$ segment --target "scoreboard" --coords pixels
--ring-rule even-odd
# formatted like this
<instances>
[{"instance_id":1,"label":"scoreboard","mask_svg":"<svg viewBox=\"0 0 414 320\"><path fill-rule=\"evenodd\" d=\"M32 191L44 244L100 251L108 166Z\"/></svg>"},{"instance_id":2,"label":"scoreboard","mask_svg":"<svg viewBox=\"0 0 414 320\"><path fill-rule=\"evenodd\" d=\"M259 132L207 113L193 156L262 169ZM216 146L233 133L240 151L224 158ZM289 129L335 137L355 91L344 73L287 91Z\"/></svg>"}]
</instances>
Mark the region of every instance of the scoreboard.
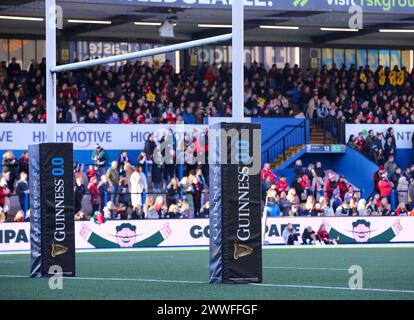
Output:
<instances>
[{"instance_id":1,"label":"scoreboard","mask_svg":"<svg viewBox=\"0 0 414 320\"><path fill-rule=\"evenodd\" d=\"M326 145L312 144L308 144L310 145L306 145L306 152L309 153L345 153L346 151L346 145L338 144L340 145Z\"/></svg>"}]
</instances>

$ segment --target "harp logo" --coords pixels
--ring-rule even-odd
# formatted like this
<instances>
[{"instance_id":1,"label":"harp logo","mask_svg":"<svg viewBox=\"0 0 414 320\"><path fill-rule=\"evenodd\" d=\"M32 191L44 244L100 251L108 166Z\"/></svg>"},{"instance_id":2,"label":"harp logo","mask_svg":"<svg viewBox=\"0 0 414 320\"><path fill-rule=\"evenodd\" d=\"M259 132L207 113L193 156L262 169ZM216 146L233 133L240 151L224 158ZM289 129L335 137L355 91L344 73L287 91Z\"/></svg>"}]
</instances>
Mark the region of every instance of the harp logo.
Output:
<instances>
[{"instance_id":1,"label":"harp logo","mask_svg":"<svg viewBox=\"0 0 414 320\"><path fill-rule=\"evenodd\" d=\"M55 257L62 254L66 253L68 250L68 248L62 245L58 244L57 244L54 242L52 242L52 246L51 255L53 257Z\"/></svg>"},{"instance_id":2,"label":"harp logo","mask_svg":"<svg viewBox=\"0 0 414 320\"><path fill-rule=\"evenodd\" d=\"M248 256L252 254L253 253L253 249L247 245L245 244L237 243L237 241L235 241L234 244L234 259L237 260L242 257Z\"/></svg>"}]
</instances>

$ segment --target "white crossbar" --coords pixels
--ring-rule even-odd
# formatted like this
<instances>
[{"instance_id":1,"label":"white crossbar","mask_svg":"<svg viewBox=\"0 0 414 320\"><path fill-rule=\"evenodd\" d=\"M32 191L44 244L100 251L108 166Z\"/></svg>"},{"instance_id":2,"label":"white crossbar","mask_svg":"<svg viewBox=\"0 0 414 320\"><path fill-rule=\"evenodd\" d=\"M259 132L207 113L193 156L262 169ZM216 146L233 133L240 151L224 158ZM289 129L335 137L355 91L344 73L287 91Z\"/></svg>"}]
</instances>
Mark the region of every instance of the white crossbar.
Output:
<instances>
[{"instance_id":1,"label":"white crossbar","mask_svg":"<svg viewBox=\"0 0 414 320\"><path fill-rule=\"evenodd\" d=\"M128 60L141 58L165 53L175 51L182 50L194 47L199 46L220 42L231 40L233 34L229 33L229 34L195 40L151 49L119 55L96 59L62 65L53 67L50 69L52 73L66 72L69 71L83 68L87 68L98 65L111 63Z\"/></svg>"}]
</instances>

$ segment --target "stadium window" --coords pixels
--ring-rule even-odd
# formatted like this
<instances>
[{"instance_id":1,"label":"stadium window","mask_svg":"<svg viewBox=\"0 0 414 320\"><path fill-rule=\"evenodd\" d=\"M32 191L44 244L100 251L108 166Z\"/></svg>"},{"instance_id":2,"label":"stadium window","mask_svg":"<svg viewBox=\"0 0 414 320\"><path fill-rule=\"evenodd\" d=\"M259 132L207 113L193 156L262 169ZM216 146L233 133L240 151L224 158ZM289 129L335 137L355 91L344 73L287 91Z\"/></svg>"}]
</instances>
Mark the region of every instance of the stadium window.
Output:
<instances>
[{"instance_id":1,"label":"stadium window","mask_svg":"<svg viewBox=\"0 0 414 320\"><path fill-rule=\"evenodd\" d=\"M43 58L46 57L46 44L44 40L36 40L36 60L40 63Z\"/></svg>"},{"instance_id":2,"label":"stadium window","mask_svg":"<svg viewBox=\"0 0 414 320\"><path fill-rule=\"evenodd\" d=\"M259 59L259 54L258 47L254 46L252 47L251 48L251 64L255 63L253 62L257 62L261 61Z\"/></svg>"},{"instance_id":3,"label":"stadium window","mask_svg":"<svg viewBox=\"0 0 414 320\"><path fill-rule=\"evenodd\" d=\"M401 51L399 50L390 50L390 66L393 68L396 64L400 69L403 66L401 62Z\"/></svg>"},{"instance_id":4,"label":"stadium window","mask_svg":"<svg viewBox=\"0 0 414 320\"><path fill-rule=\"evenodd\" d=\"M287 52L286 51L286 47L275 47L275 58L276 64L278 68L283 68L286 62L286 56Z\"/></svg>"},{"instance_id":5,"label":"stadium window","mask_svg":"<svg viewBox=\"0 0 414 320\"><path fill-rule=\"evenodd\" d=\"M224 56L225 48L222 46L215 46L212 52L212 62L217 64L219 65L223 63L225 59Z\"/></svg>"},{"instance_id":6,"label":"stadium window","mask_svg":"<svg viewBox=\"0 0 414 320\"><path fill-rule=\"evenodd\" d=\"M323 48L322 51L322 66L325 65L326 65L329 70L332 66L333 60L333 49L331 48Z\"/></svg>"},{"instance_id":7,"label":"stadium window","mask_svg":"<svg viewBox=\"0 0 414 320\"><path fill-rule=\"evenodd\" d=\"M251 66L252 60L252 48L250 47L245 47L244 50L244 62L248 68Z\"/></svg>"},{"instance_id":8,"label":"stadium window","mask_svg":"<svg viewBox=\"0 0 414 320\"><path fill-rule=\"evenodd\" d=\"M298 47L293 47L292 49L291 47L291 52L293 56L293 64L298 64L296 65L300 66L300 48Z\"/></svg>"},{"instance_id":9,"label":"stadium window","mask_svg":"<svg viewBox=\"0 0 414 320\"><path fill-rule=\"evenodd\" d=\"M36 49L36 45L35 40L23 40L23 62L22 69L27 70L32 62L30 61L36 57L36 52L35 54Z\"/></svg>"},{"instance_id":10,"label":"stadium window","mask_svg":"<svg viewBox=\"0 0 414 320\"><path fill-rule=\"evenodd\" d=\"M147 57L143 57L141 60L142 63L148 62L150 66L151 65L153 64L153 57L151 56ZM141 50L147 50L152 48L153 46L151 44L147 43L143 43L141 46Z\"/></svg>"},{"instance_id":11,"label":"stadium window","mask_svg":"<svg viewBox=\"0 0 414 320\"><path fill-rule=\"evenodd\" d=\"M165 63L166 59L166 54L159 54L154 56L154 62L157 61L157 62L160 66ZM163 46L158 44L156 45L154 45L153 48L158 48ZM172 61L174 61L174 59L169 59Z\"/></svg>"},{"instance_id":12,"label":"stadium window","mask_svg":"<svg viewBox=\"0 0 414 320\"><path fill-rule=\"evenodd\" d=\"M18 63L22 66L23 59L22 48L23 44L21 39L10 39L9 42L9 60L10 60L14 57L16 58L17 62Z\"/></svg>"},{"instance_id":13,"label":"stadium window","mask_svg":"<svg viewBox=\"0 0 414 320\"><path fill-rule=\"evenodd\" d=\"M264 47L264 63L266 68L270 69L275 62L275 51L273 47Z\"/></svg>"},{"instance_id":14,"label":"stadium window","mask_svg":"<svg viewBox=\"0 0 414 320\"><path fill-rule=\"evenodd\" d=\"M229 51L228 46L223 46L223 63L228 63L229 61L228 56L229 58L228 53Z\"/></svg>"},{"instance_id":15,"label":"stadium window","mask_svg":"<svg viewBox=\"0 0 414 320\"><path fill-rule=\"evenodd\" d=\"M8 62L9 61L8 52L8 39L0 39L0 61L4 61Z\"/></svg>"},{"instance_id":16,"label":"stadium window","mask_svg":"<svg viewBox=\"0 0 414 320\"><path fill-rule=\"evenodd\" d=\"M357 49L357 67L364 67L366 66L368 62L367 55L367 50L365 49Z\"/></svg>"},{"instance_id":17,"label":"stadium window","mask_svg":"<svg viewBox=\"0 0 414 320\"><path fill-rule=\"evenodd\" d=\"M313 69L319 69L321 65L321 49L319 48L311 48L310 51L310 67Z\"/></svg>"},{"instance_id":18,"label":"stadium window","mask_svg":"<svg viewBox=\"0 0 414 320\"><path fill-rule=\"evenodd\" d=\"M385 67L393 67L393 65L390 65L390 51L387 49L383 49L379 50L379 64L384 66Z\"/></svg>"},{"instance_id":19,"label":"stadium window","mask_svg":"<svg viewBox=\"0 0 414 320\"><path fill-rule=\"evenodd\" d=\"M344 53L345 55L345 50L343 49L334 49L334 54L333 52L334 59L334 63L336 64L338 68L341 68L342 66L345 62Z\"/></svg>"},{"instance_id":20,"label":"stadium window","mask_svg":"<svg viewBox=\"0 0 414 320\"><path fill-rule=\"evenodd\" d=\"M112 51L111 49L111 45L110 43L106 43L104 44L101 42L92 41L90 42L89 43L89 55L91 59L100 58L102 58L103 52L104 51L108 54L105 56L111 56Z\"/></svg>"},{"instance_id":21,"label":"stadium window","mask_svg":"<svg viewBox=\"0 0 414 320\"><path fill-rule=\"evenodd\" d=\"M347 68L349 69L352 66L350 65L356 64L356 50L354 49L346 49L345 52L345 63Z\"/></svg>"},{"instance_id":22,"label":"stadium window","mask_svg":"<svg viewBox=\"0 0 414 320\"><path fill-rule=\"evenodd\" d=\"M379 61L379 54L378 50L368 50L368 61L367 63L370 67L372 71L375 71L377 69Z\"/></svg>"},{"instance_id":23,"label":"stadium window","mask_svg":"<svg viewBox=\"0 0 414 320\"><path fill-rule=\"evenodd\" d=\"M403 50L401 53L402 66L405 66L409 72L412 70L413 66L413 50Z\"/></svg>"},{"instance_id":24,"label":"stadium window","mask_svg":"<svg viewBox=\"0 0 414 320\"><path fill-rule=\"evenodd\" d=\"M141 50L140 48L140 44L138 43L130 43L130 49L131 51L129 52L136 52ZM133 59L132 58L131 63L134 64L140 59Z\"/></svg>"},{"instance_id":25,"label":"stadium window","mask_svg":"<svg viewBox=\"0 0 414 320\"><path fill-rule=\"evenodd\" d=\"M87 41L77 41L76 47L76 51L75 58L79 60L79 61L83 61L90 58L89 50L89 45Z\"/></svg>"}]
</instances>

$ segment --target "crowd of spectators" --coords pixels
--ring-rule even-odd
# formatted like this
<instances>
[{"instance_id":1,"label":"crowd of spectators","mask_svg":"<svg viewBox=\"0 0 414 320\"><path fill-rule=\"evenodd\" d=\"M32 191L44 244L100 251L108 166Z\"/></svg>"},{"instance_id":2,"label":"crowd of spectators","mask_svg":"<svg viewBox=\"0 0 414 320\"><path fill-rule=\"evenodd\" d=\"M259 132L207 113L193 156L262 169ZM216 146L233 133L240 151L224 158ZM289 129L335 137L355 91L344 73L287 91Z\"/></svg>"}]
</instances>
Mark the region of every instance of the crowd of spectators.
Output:
<instances>
[{"instance_id":1,"label":"crowd of spectators","mask_svg":"<svg viewBox=\"0 0 414 320\"><path fill-rule=\"evenodd\" d=\"M111 161L106 150L102 146L97 145L91 156L90 164L76 164L74 168L74 179L75 211L77 220L84 220L90 217L94 219L100 214L106 219L127 219L188 218L209 217L208 167L203 160L208 158L208 145L206 135L197 131L187 134L179 142L169 129L157 142L154 134L150 134L146 140L144 149L139 155L137 159L130 159L126 151L122 151L116 160ZM28 160L28 154L25 153L17 160L11 150L3 154L2 163L2 175L0 181L0 208L3 222L7 217L10 207L10 199L12 195L17 195L19 200L20 212L12 218L16 221L23 221L28 219L31 214L27 212L29 207ZM175 152L178 143L181 149L186 151L185 160L182 165L178 165ZM170 152L170 158L165 157L165 152ZM164 143L162 148L157 147ZM160 157L164 157L162 163Z\"/></svg>"},{"instance_id":2,"label":"crowd of spectators","mask_svg":"<svg viewBox=\"0 0 414 320\"><path fill-rule=\"evenodd\" d=\"M179 165L172 163L159 164L154 158L157 150L153 135L149 135L144 149L136 159L130 159L126 151L122 151L116 160L111 161L105 149L98 144L91 157L91 165L76 164L74 168L74 177L75 211L77 220L96 219L99 214L105 219L205 218L209 216L208 166L198 163L182 165L182 172ZM294 179L288 182L286 176L275 174L268 163L264 164L261 174L263 201L265 214L269 216L365 216L414 215L414 165L403 171L397 167L394 161L387 161L374 175L374 195L368 199L364 199L359 191L342 176L336 176L333 172L322 167L322 162L310 163L305 168L300 160L296 160L294 168ZM30 216L29 208L28 153L23 153L17 160L12 151L2 154L2 176L0 180L0 212L5 220L10 207L10 197L16 195L21 210L12 218L16 221L26 221ZM195 137L186 144L199 144ZM206 152L207 144L204 149L197 152ZM170 139L167 134L162 140Z\"/></svg>"},{"instance_id":3,"label":"crowd of spectators","mask_svg":"<svg viewBox=\"0 0 414 320\"><path fill-rule=\"evenodd\" d=\"M407 215L414 216L414 165L403 172L399 171L395 172L395 164L388 163L387 167L381 166L374 176L375 184L375 195L367 200L363 198L360 191L355 189L353 185L348 182L344 176L337 177L331 171L323 169L320 161L315 164L310 163L307 167L303 167L301 160L297 160L294 167L295 175L294 179L289 183L284 176L278 176L271 170L269 164L265 164L261 172L263 199L265 206L265 213L269 216L357 216L376 216ZM389 180L387 171L394 173ZM396 202L392 197L396 195Z\"/></svg>"},{"instance_id":4,"label":"crowd of spectators","mask_svg":"<svg viewBox=\"0 0 414 320\"><path fill-rule=\"evenodd\" d=\"M151 65L147 62L129 62L117 68L102 66L58 74L57 101L58 110L57 121L61 123L108 123L112 124L149 123L203 123L205 116L231 116L231 66L227 64L202 64L198 70L186 70L176 73L168 59L164 64L155 63ZM349 123L386 123L390 124L405 123L414 123L414 70L410 71L396 66L392 68L379 66L374 72L369 66L356 68L353 64L348 70L345 66L337 67L334 63L329 70L325 65L319 70L301 70L298 65L292 67L287 63L283 69L274 65L268 71L262 63L255 62L249 68L245 67L245 115L253 117L269 117L298 116L321 120L329 127L334 121L339 120ZM8 65L4 60L0 65L0 122L38 123L45 121L45 58L40 64L33 60L28 70L22 70L15 58Z\"/></svg>"},{"instance_id":5,"label":"crowd of spectators","mask_svg":"<svg viewBox=\"0 0 414 320\"><path fill-rule=\"evenodd\" d=\"M396 139L393 127L389 127L385 134L381 132L375 132L370 129L364 137L364 132L359 132L357 136L351 134L348 139L347 145L363 154L368 158L379 166L383 165L391 158L393 162L397 157L397 150ZM411 137L413 152L414 150L414 133Z\"/></svg>"}]
</instances>

